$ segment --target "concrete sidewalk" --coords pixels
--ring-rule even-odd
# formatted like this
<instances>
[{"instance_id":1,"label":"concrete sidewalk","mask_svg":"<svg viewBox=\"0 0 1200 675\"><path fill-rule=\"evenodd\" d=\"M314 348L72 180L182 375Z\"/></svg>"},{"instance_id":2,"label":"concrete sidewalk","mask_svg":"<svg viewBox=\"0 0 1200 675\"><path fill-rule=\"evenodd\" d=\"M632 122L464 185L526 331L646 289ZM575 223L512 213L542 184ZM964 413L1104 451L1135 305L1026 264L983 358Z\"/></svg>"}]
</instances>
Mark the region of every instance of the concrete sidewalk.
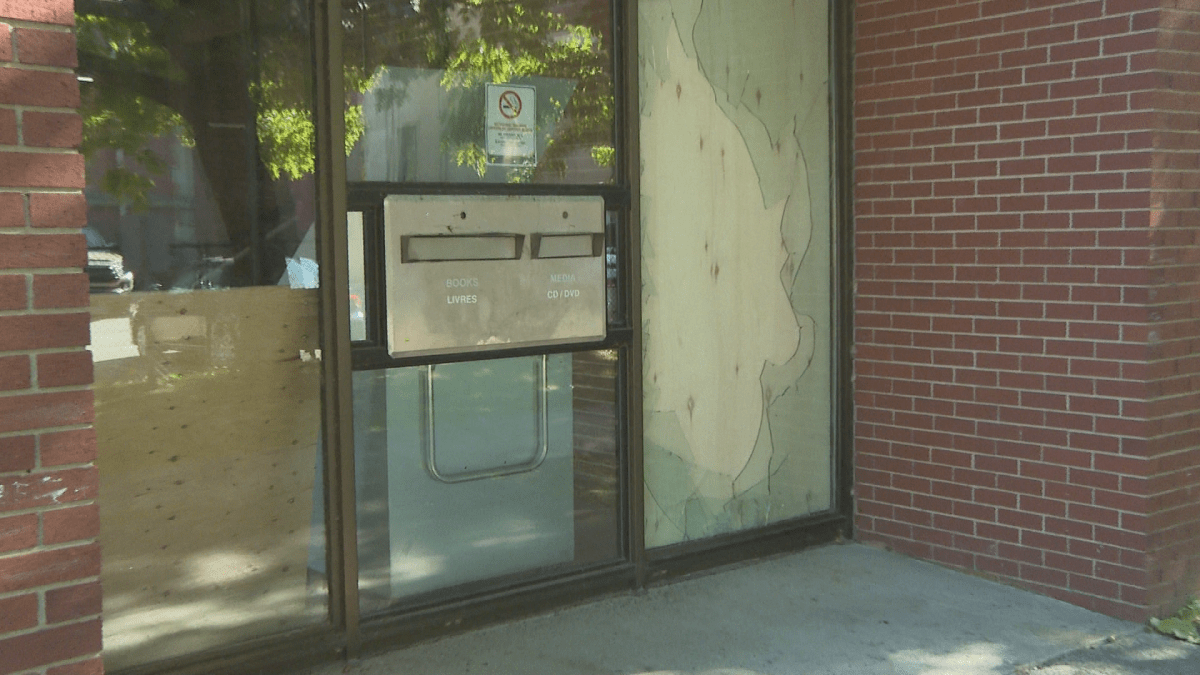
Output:
<instances>
[{"instance_id":1,"label":"concrete sidewalk","mask_svg":"<svg viewBox=\"0 0 1200 675\"><path fill-rule=\"evenodd\" d=\"M863 545L851 544L822 547L656 588L640 594L615 597L545 615L448 638L345 665L331 665L309 671L309 675L464 675L468 674L527 675L991 675L1023 673L1042 675L1197 675L1200 671L1200 648L1145 631L1142 625L1106 617L1056 600Z\"/></svg>"}]
</instances>

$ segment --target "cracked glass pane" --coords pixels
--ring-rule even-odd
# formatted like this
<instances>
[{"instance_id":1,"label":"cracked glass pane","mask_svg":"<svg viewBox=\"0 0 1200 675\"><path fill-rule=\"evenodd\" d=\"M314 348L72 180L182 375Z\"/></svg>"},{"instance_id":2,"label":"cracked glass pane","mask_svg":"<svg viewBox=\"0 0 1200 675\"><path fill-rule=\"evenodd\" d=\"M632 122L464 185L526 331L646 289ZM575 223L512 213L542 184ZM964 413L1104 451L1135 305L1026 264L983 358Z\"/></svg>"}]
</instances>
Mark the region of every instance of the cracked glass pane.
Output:
<instances>
[{"instance_id":1,"label":"cracked glass pane","mask_svg":"<svg viewBox=\"0 0 1200 675\"><path fill-rule=\"evenodd\" d=\"M832 508L831 357L831 188L828 3L815 0L769 0L753 4L731 0L644 0L639 4L642 182L646 546L654 547L756 527Z\"/></svg>"}]
</instances>

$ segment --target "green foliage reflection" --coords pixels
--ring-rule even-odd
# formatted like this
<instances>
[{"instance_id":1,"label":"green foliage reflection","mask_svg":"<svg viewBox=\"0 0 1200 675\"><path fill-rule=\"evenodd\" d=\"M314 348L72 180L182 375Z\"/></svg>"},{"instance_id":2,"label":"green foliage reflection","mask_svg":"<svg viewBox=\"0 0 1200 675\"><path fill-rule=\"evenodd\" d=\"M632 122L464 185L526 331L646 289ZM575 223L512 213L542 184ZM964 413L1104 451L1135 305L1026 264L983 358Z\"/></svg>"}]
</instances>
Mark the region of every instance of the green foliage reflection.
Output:
<instances>
[{"instance_id":1,"label":"green foliage reflection","mask_svg":"<svg viewBox=\"0 0 1200 675\"><path fill-rule=\"evenodd\" d=\"M239 269L237 283L270 283L282 273L283 258L296 250L285 227L293 206L275 182L300 180L314 173L312 9L308 0L76 0L76 29L80 63L85 157L93 161L109 150L117 153L91 181L125 207L145 211L170 168L165 154L176 144L192 149L206 180ZM570 84L570 93L539 111L539 124L553 116L541 141L545 149L537 166L512 170L509 180L524 181L564 174L567 154L579 148L601 166L611 166L613 154L613 87L607 34L610 19L609 0L343 0L346 152L366 133L362 101L388 67L442 71L441 86L462 104L451 109L442 139L443 153L482 176L488 167L483 141L483 104L473 99L484 83L539 77ZM564 6L577 18L569 21L560 10Z\"/></svg>"},{"instance_id":2,"label":"green foliage reflection","mask_svg":"<svg viewBox=\"0 0 1200 675\"><path fill-rule=\"evenodd\" d=\"M533 77L558 79L572 84L569 101L553 101L554 109L539 112L539 123L547 148L537 167L514 170L508 179L526 181L548 174L563 175L566 154L575 148L591 148L589 155L601 166L611 166L614 123L614 101L610 51L605 39L611 17L608 0L590 0L572 3L570 19L562 13L564 3L547 0L417 0L389 3L345 2L346 55L363 54L362 69L375 72L389 66L442 72L441 85L453 99L443 133L442 148L460 166L470 166L482 177L487 171L487 154L483 144L483 84L507 83ZM554 124L541 124L553 118Z\"/></svg>"}]
</instances>

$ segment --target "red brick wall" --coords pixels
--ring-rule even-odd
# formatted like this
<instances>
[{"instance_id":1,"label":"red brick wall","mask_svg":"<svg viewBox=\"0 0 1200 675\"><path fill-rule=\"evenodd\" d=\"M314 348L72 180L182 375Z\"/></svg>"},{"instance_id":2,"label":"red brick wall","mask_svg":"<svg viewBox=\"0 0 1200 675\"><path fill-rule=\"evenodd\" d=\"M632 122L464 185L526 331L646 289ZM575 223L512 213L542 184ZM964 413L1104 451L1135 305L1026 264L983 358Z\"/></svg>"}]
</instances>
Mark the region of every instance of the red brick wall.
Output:
<instances>
[{"instance_id":1,"label":"red brick wall","mask_svg":"<svg viewBox=\"0 0 1200 675\"><path fill-rule=\"evenodd\" d=\"M1195 14L1159 11L1160 0L859 0L856 4L856 492L859 535L922 557L1019 581L1032 588L1113 615L1139 619L1196 587L1198 486L1192 336L1196 334L1196 117L1158 112L1163 101L1181 102L1196 90ZM1159 32L1160 22L1176 15L1189 17L1175 33ZM1159 46L1171 38L1186 52L1171 62ZM1190 74L1168 76L1159 63L1172 63ZM1188 165L1179 173L1164 170L1169 161ZM1165 120L1181 133L1154 132Z\"/></svg>"},{"instance_id":2,"label":"red brick wall","mask_svg":"<svg viewBox=\"0 0 1200 675\"><path fill-rule=\"evenodd\" d=\"M92 422L91 357L84 348L88 341L88 283L80 268L85 264L83 162L75 150L81 137L75 64L72 0L0 0L0 674L92 675L103 672L98 655L101 645L98 529Z\"/></svg>"},{"instance_id":3,"label":"red brick wall","mask_svg":"<svg viewBox=\"0 0 1200 675\"><path fill-rule=\"evenodd\" d=\"M1151 496L1146 526L1149 538L1150 604L1168 608L1200 589L1200 355L1200 217L1200 11L1200 0L1165 0L1160 13L1157 68L1161 76L1160 89L1155 100L1154 149L1151 202L1151 294L1148 299L1152 320L1148 372L1150 382L1148 455L1152 468L1147 489Z\"/></svg>"}]
</instances>

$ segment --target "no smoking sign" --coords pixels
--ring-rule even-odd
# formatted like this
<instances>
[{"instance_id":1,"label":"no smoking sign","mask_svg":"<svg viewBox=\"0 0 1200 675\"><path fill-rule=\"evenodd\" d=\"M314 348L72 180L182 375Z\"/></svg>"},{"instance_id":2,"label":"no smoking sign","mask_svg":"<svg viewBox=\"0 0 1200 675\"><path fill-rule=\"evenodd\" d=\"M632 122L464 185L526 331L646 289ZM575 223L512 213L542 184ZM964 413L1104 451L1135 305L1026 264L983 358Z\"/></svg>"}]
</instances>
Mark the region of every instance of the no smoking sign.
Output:
<instances>
[{"instance_id":1,"label":"no smoking sign","mask_svg":"<svg viewBox=\"0 0 1200 675\"><path fill-rule=\"evenodd\" d=\"M500 95L498 105L499 110L502 116L510 120L515 119L520 115L522 108L522 99L518 93L510 89L505 91Z\"/></svg>"},{"instance_id":2,"label":"no smoking sign","mask_svg":"<svg viewBox=\"0 0 1200 675\"><path fill-rule=\"evenodd\" d=\"M530 166L537 164L536 123L536 91L535 87L507 84L487 84L486 89L486 148L488 164L504 166Z\"/></svg>"}]
</instances>

